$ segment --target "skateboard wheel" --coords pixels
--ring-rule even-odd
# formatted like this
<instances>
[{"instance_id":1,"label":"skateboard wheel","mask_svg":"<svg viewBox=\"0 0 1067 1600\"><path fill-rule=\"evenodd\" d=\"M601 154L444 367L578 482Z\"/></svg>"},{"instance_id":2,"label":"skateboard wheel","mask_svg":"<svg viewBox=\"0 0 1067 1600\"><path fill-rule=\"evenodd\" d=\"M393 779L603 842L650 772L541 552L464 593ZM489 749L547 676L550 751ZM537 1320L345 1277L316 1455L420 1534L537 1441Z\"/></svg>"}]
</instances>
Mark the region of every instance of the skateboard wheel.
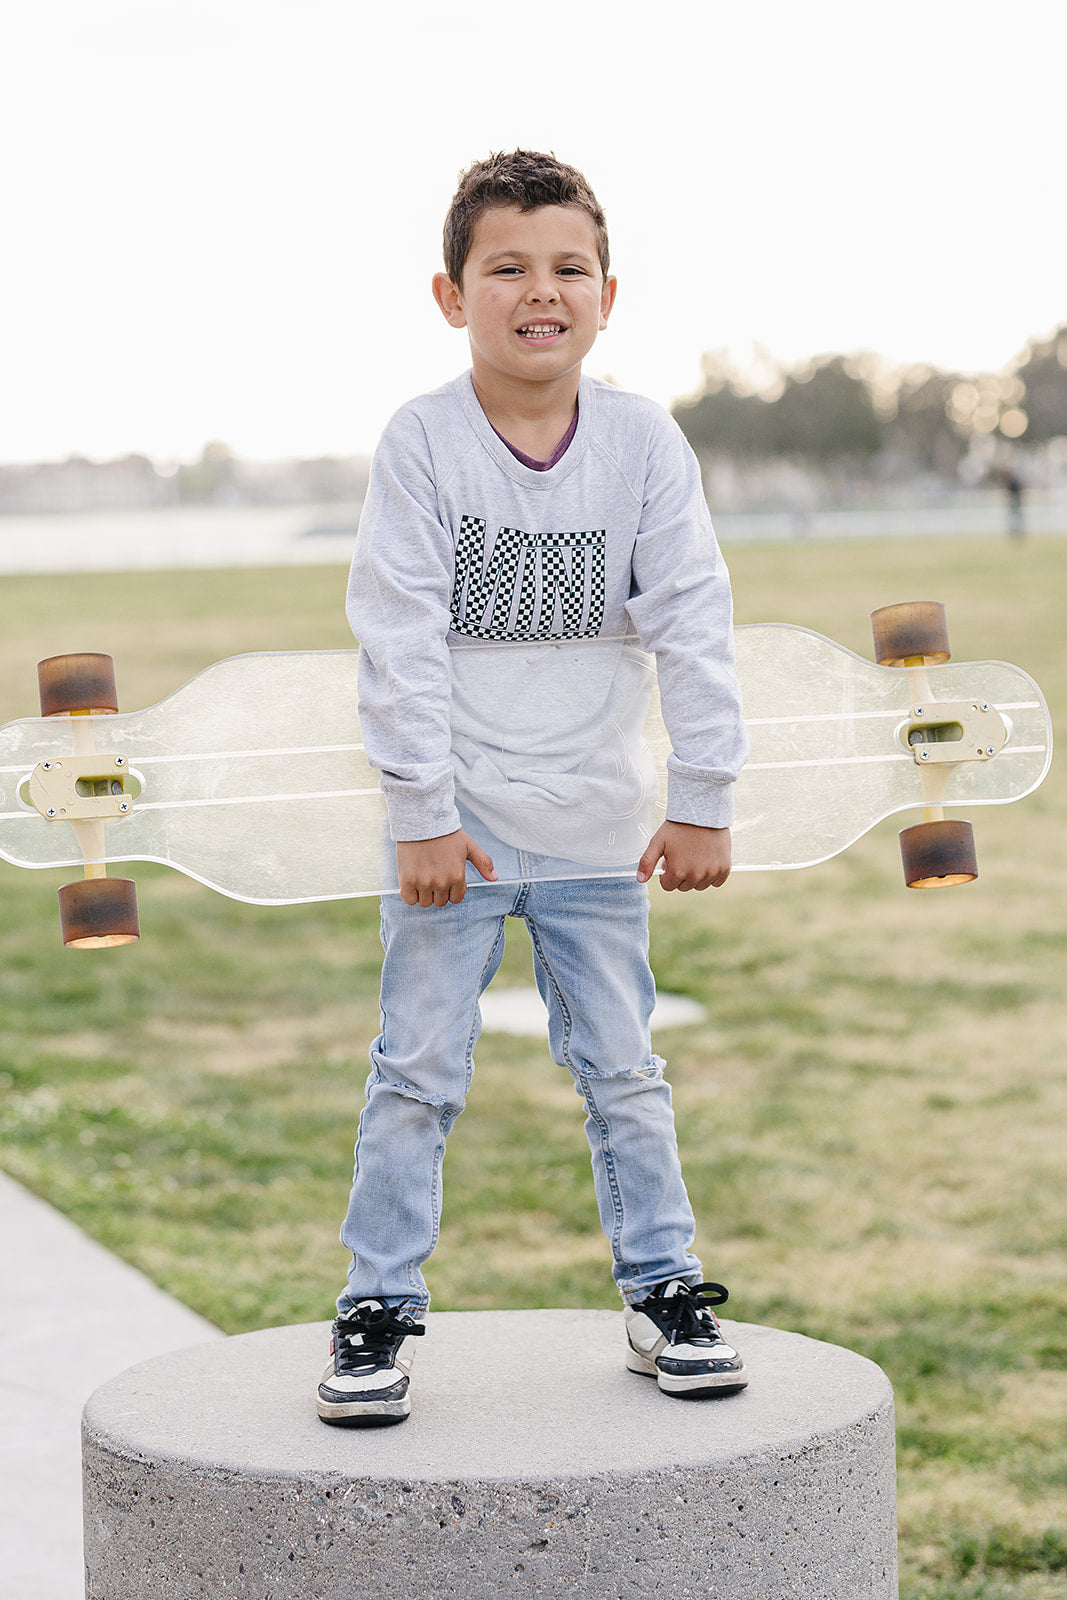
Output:
<instances>
[{"instance_id":1,"label":"skateboard wheel","mask_svg":"<svg viewBox=\"0 0 1067 1600\"><path fill-rule=\"evenodd\" d=\"M107 948L135 942L140 934L135 884L131 880L105 877L80 880L65 885L58 890L63 944L70 948Z\"/></svg>"},{"instance_id":2,"label":"skateboard wheel","mask_svg":"<svg viewBox=\"0 0 1067 1600\"><path fill-rule=\"evenodd\" d=\"M944 606L942 602L912 602L890 605L874 611L871 617L876 662L885 666L901 667L921 661L925 665L942 664L951 657Z\"/></svg>"},{"instance_id":3,"label":"skateboard wheel","mask_svg":"<svg viewBox=\"0 0 1067 1600\"><path fill-rule=\"evenodd\" d=\"M83 712L116 712L118 708L114 660L108 655L93 653L59 655L42 661L37 665L42 717Z\"/></svg>"},{"instance_id":4,"label":"skateboard wheel","mask_svg":"<svg viewBox=\"0 0 1067 1600\"><path fill-rule=\"evenodd\" d=\"M974 880L978 875L972 828L969 822L955 820L945 820L915 825L902 831L899 836L906 886L924 888L954 885Z\"/></svg>"}]
</instances>

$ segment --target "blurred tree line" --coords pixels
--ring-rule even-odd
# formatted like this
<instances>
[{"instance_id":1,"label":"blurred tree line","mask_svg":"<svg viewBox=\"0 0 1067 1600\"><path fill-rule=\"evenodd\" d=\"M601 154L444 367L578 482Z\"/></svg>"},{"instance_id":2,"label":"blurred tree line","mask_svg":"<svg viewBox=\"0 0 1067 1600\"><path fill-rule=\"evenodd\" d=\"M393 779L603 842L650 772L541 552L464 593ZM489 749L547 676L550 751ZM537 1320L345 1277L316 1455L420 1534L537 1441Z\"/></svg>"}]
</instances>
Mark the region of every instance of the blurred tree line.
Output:
<instances>
[{"instance_id":1,"label":"blurred tree line","mask_svg":"<svg viewBox=\"0 0 1067 1600\"><path fill-rule=\"evenodd\" d=\"M369 458L325 456L262 461L239 458L226 443L210 440L194 461L159 464L138 453L107 461L93 461L76 455L59 462L0 464L0 514L170 507L180 505L342 505L347 508L343 525L351 523L365 495L369 474Z\"/></svg>"},{"instance_id":2,"label":"blurred tree line","mask_svg":"<svg viewBox=\"0 0 1067 1600\"><path fill-rule=\"evenodd\" d=\"M946 479L997 479L1019 455L1067 436L1067 323L1046 339L1032 340L1016 360L999 373L977 375L943 371L926 365L895 369L874 354L824 356L787 369L760 350L746 372L739 371L724 352L708 354L703 361L704 382L698 394L675 404L673 414L705 465L728 462L743 470L783 461L835 479L905 480L933 474Z\"/></svg>"},{"instance_id":3,"label":"blurred tree line","mask_svg":"<svg viewBox=\"0 0 1067 1600\"><path fill-rule=\"evenodd\" d=\"M366 458L325 456L257 462L240 459L225 442L214 440L205 444L198 460L180 464L177 470L177 498L180 503L248 504L361 502L366 491L370 465Z\"/></svg>"}]
</instances>

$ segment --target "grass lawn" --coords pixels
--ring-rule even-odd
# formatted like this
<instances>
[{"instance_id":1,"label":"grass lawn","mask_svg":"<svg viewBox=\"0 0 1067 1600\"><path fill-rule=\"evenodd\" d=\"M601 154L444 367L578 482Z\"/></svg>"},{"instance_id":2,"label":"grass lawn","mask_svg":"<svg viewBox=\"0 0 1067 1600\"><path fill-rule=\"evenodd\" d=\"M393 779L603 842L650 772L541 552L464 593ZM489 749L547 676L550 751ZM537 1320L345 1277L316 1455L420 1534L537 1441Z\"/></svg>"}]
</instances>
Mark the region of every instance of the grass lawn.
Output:
<instances>
[{"instance_id":1,"label":"grass lawn","mask_svg":"<svg viewBox=\"0 0 1067 1600\"><path fill-rule=\"evenodd\" d=\"M1056 767L1041 790L1018 806L974 810L981 879L970 887L916 894L901 882L893 820L824 867L801 873L736 875L721 893L654 897L653 960L661 986L705 1003L706 1024L656 1035L675 1086L681 1140L707 1274L732 1286L731 1315L797 1330L862 1350L887 1370L899 1400L902 1590L905 1600L1043 1600L1067 1595L1067 1310L1063 1173L1067 1007L1067 788ZM113 952L62 951L53 888L70 874L20 872L0 862L0 1159L6 1169L168 1290L229 1331L328 1317L346 1265L335 1235L345 1202L368 1043L376 1028L377 903L369 900L265 910L228 901L165 869L139 868L141 944ZM484 1035L471 1100L448 1145L445 1232L429 1271L437 1308L614 1305L607 1250L597 1226L578 1099L539 1041ZM347 647L340 569L6 578L0 595L0 721L36 712L35 660L70 649L114 653L125 708L157 701L210 661L249 649ZM955 659L1011 659L1035 674L1061 721L1067 693L1063 632L1067 538L1012 545L991 538L730 548L739 620L801 621L868 655L868 612L895 599L945 599ZM527 982L530 955L516 927L499 982Z\"/></svg>"}]
</instances>

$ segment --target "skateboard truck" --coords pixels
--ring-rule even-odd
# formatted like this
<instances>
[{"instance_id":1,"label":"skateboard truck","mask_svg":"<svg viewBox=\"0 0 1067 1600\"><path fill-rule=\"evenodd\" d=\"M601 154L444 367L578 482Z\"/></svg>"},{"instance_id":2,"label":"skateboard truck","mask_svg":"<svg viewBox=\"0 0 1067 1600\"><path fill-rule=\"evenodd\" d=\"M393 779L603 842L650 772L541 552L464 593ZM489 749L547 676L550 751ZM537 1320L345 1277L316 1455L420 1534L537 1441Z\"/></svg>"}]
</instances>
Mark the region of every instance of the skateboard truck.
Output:
<instances>
[{"instance_id":1,"label":"skateboard truck","mask_svg":"<svg viewBox=\"0 0 1067 1600\"><path fill-rule=\"evenodd\" d=\"M74 748L72 756L54 757L40 763L31 775L28 794L35 808L49 819L70 821L85 859L84 880L63 885L58 892L63 943L70 948L104 948L135 942L140 935L135 886L131 880L108 877L104 863L105 823L132 812L127 759L124 754L103 754L96 752L93 715L117 712L114 665L112 657L91 652L53 657L38 663L41 715L70 717Z\"/></svg>"},{"instance_id":2,"label":"skateboard truck","mask_svg":"<svg viewBox=\"0 0 1067 1600\"><path fill-rule=\"evenodd\" d=\"M1009 730L1001 714L987 702L969 701L930 702L910 708L909 718L898 730L898 740L920 764L956 764L962 761L990 759L997 755L1007 741Z\"/></svg>"},{"instance_id":3,"label":"skateboard truck","mask_svg":"<svg viewBox=\"0 0 1067 1600\"><path fill-rule=\"evenodd\" d=\"M38 764L29 778L28 796L35 809L45 818L75 822L115 819L131 813L133 800L126 786L127 758L123 755L100 754L92 757L55 757Z\"/></svg>"},{"instance_id":4,"label":"skateboard truck","mask_svg":"<svg viewBox=\"0 0 1067 1600\"><path fill-rule=\"evenodd\" d=\"M949 775L961 761L988 761L1005 745L1009 730L1001 714L984 701L937 702L931 694L927 667L946 663L950 656L944 604L937 602L911 602L883 607L871 614L876 659L879 665L907 670L912 701L908 720L898 729L898 740L914 757L921 770L924 821L900 832L899 838L906 886L923 888L954 885L975 880L978 874L971 823L944 818L944 801Z\"/></svg>"}]
</instances>

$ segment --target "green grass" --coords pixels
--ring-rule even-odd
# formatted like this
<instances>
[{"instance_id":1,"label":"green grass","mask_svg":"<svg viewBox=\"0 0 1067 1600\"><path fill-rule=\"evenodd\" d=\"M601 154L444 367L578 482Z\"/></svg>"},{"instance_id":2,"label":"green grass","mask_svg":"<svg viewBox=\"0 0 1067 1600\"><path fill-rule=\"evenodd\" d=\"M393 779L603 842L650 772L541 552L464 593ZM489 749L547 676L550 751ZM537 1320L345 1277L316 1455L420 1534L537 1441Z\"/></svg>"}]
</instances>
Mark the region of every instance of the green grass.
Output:
<instances>
[{"instance_id":1,"label":"green grass","mask_svg":"<svg viewBox=\"0 0 1067 1600\"><path fill-rule=\"evenodd\" d=\"M731 1284L734 1316L796 1329L864 1351L889 1372L898 1399L902 1581L905 1600L1043 1600L1067 1595L1067 1310L1063 1190L1067 793L1057 767L1040 791L1018 806L974 810L981 878L969 888L915 895L901 887L894 823L884 824L833 863L807 873L738 875L718 894L654 897L653 958L660 984L708 1006L705 1024L656 1036L675 1086L681 1144L708 1273ZM66 874L19 872L0 862L0 1156L6 1169L183 1300L229 1330L327 1317L345 1269L336 1232L345 1201L368 1043L376 1027L377 907L371 900L266 910L232 903L164 869L137 868L144 938L125 951L69 953L59 947L53 888ZM607 1251L596 1222L578 1099L539 1041L484 1035L470 1105L449 1142L444 1235L429 1271L436 1307L613 1305ZM0 602L0 720L35 711L35 660L68 649L105 649L116 655L123 705L150 704L217 657L249 649L347 646L340 569L5 580ZM1067 688L1062 619L1067 540L955 540L732 548L739 620L796 620L868 654L867 612L894 599L944 598L957 659L1002 657L1035 673L1061 723ZM515 928L499 982L527 982L529 951Z\"/></svg>"}]
</instances>

